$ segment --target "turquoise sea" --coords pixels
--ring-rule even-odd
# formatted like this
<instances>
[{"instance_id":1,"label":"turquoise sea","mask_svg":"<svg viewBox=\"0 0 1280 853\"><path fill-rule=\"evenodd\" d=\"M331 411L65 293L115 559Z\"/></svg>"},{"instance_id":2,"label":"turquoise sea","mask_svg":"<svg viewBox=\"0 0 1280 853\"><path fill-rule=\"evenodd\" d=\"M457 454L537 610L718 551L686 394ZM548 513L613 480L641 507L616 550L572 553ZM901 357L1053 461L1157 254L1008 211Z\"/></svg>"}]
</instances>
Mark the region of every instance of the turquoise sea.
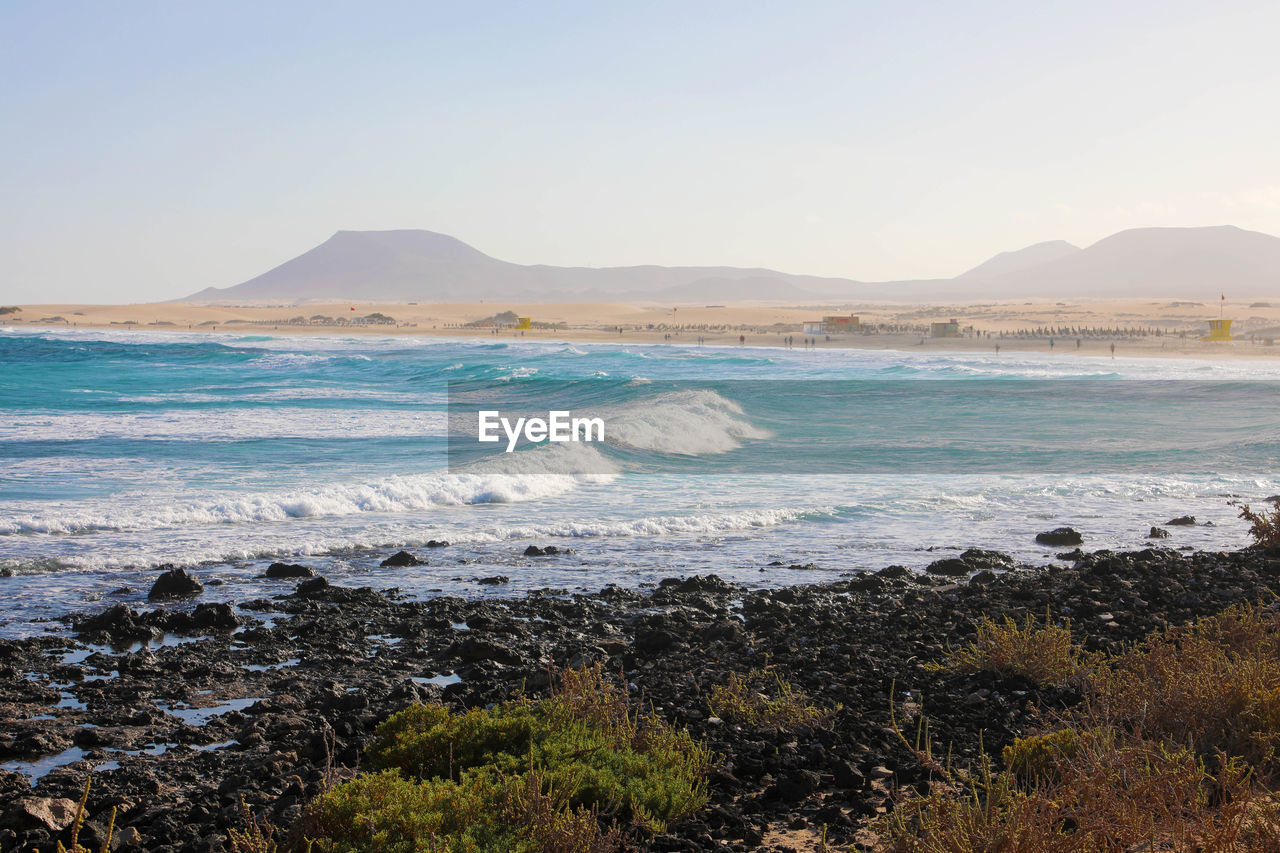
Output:
<instances>
[{"instance_id":1,"label":"turquoise sea","mask_svg":"<svg viewBox=\"0 0 1280 853\"><path fill-rule=\"evenodd\" d=\"M143 598L159 564L184 565L211 584L204 600L252 598L288 590L256 578L271 560L306 561L338 584L398 587L405 595L513 595L533 588L597 589L611 582L636 587L669 576L712 572L743 583L777 585L831 579L849 571L901 564L917 570L957 547L997 548L1034 563L1055 563L1054 550L1035 545L1034 533L1064 524L1081 529L1088 548L1148 548L1148 528L1189 513L1201 523L1172 529L1162 547L1237 548L1248 542L1234 501L1257 502L1280 491L1280 365L1273 361L1211 361L859 350L798 350L420 338L292 337L0 328L0 636L45 630L52 615ZM610 428L604 444L527 447L498 457L450 456L446 436L451 392L455 402L513 394L532 406L545 396L607 416ZM378 562L401 547L420 551L428 566L383 570ZM525 558L528 543L574 549L567 557ZM506 586L479 586L477 577L509 576ZM450 548L421 550L432 539L452 542Z\"/></svg>"}]
</instances>

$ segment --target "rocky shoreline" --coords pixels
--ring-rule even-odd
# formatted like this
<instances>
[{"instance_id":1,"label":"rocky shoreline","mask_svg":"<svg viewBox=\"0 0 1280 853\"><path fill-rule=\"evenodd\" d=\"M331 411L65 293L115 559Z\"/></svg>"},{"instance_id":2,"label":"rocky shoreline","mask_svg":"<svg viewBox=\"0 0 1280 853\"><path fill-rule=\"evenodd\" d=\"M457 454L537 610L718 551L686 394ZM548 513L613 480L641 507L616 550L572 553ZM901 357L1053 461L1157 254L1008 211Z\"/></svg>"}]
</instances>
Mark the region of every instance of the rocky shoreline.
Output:
<instances>
[{"instance_id":1,"label":"rocky shoreline","mask_svg":"<svg viewBox=\"0 0 1280 853\"><path fill-rule=\"evenodd\" d=\"M546 690L555 668L600 662L639 700L708 744L720 760L710 779L711 802L703 812L645 844L654 851L809 850L825 830L829 843L856 844L867 821L891 806L895 786L927 786L927 774L889 726L892 704L900 721L924 712L936 741L963 762L982 746L993 752L1032 725L1039 711L1074 699L1036 691L1032 685L939 673L925 666L968 638L981 616L1070 618L1077 637L1091 649L1114 650L1164 625L1181 623L1243 601L1269 600L1280 584L1280 554L1261 550L1215 553L1151 550L1062 554L1070 568L1017 566L1002 553L974 550L940 561L922 576L897 566L818 585L747 591L710 576L668 580L647 593L612 587L587 595L547 589L516 599L406 601L393 590L345 589L314 578L270 581L277 595L250 601L135 611L122 605L95 613L68 615L76 639L41 637L0 643L0 851L49 849L65 838L69 805L93 776L82 843L96 850L112 807L117 809L115 849L205 851L225 850L228 829L242 826L241 797L253 812L283 827L328 780L354 771L377 723L413 701L439 701L461 709ZM752 726L714 717L706 702L709 691L730 677L764 668L832 712L813 725Z\"/></svg>"}]
</instances>

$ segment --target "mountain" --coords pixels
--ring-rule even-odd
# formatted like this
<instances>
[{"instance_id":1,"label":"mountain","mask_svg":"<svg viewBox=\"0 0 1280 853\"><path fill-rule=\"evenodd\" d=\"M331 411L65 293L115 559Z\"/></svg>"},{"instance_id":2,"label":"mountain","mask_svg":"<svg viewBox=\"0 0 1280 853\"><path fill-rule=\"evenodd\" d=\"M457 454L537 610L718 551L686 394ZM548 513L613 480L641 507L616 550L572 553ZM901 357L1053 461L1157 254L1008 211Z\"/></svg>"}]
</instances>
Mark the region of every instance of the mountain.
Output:
<instances>
[{"instance_id":1,"label":"mountain","mask_svg":"<svg viewBox=\"0 0 1280 853\"><path fill-rule=\"evenodd\" d=\"M540 301L593 298L661 299L672 302L741 299L810 299L857 285L854 281L787 274L770 270L723 267L675 267L645 266L606 268L524 266L495 259L447 235L418 230L372 231L339 231L321 245L246 282L228 288L206 288L182 301L238 303L343 299L440 302L501 298Z\"/></svg>"},{"instance_id":2,"label":"mountain","mask_svg":"<svg viewBox=\"0 0 1280 853\"><path fill-rule=\"evenodd\" d=\"M1081 251L1081 249L1065 241L1057 240L1038 243L1020 250L1003 252L974 268L962 274L957 278L987 278L1020 272L1048 263L1056 261Z\"/></svg>"},{"instance_id":3,"label":"mountain","mask_svg":"<svg viewBox=\"0 0 1280 853\"><path fill-rule=\"evenodd\" d=\"M182 300L234 304L347 300L444 302L498 299L526 302L583 301L651 301L666 304L692 304L738 300L837 301L970 301L992 299L1114 297L1212 299L1220 292L1240 296L1280 296L1280 238L1229 226L1189 228L1145 228L1122 231L1082 249L1063 241L1052 241L1002 253L952 279L876 282L788 274L767 269L644 266L597 268L513 264L489 256L450 236L421 230L377 231L340 231L319 246L244 283L225 288L208 288Z\"/></svg>"},{"instance_id":4,"label":"mountain","mask_svg":"<svg viewBox=\"0 0 1280 853\"><path fill-rule=\"evenodd\" d=\"M1274 295L1280 291L1280 238L1231 226L1185 228L1146 228L1121 231L1088 247L1042 263L978 276L977 271L995 264L1000 255L963 277L989 295L1011 298L1026 296L1057 297L1179 297L1209 299L1223 293L1242 295Z\"/></svg>"}]
</instances>

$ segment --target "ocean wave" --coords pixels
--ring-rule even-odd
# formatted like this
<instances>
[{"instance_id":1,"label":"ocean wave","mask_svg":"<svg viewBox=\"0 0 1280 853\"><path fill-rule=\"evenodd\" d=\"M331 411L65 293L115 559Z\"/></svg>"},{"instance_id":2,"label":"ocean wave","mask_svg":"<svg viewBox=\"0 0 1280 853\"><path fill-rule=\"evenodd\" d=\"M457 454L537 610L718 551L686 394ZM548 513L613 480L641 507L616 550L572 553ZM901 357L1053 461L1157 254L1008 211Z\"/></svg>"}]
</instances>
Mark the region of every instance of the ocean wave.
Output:
<instances>
[{"instance_id":1,"label":"ocean wave","mask_svg":"<svg viewBox=\"0 0 1280 853\"><path fill-rule=\"evenodd\" d=\"M578 442L543 443L518 452L493 454L468 465L464 470L468 474L476 473L520 477L560 476L580 478L590 482L608 482L618 473L618 467L593 446Z\"/></svg>"},{"instance_id":2,"label":"ocean wave","mask_svg":"<svg viewBox=\"0 0 1280 853\"><path fill-rule=\"evenodd\" d=\"M119 412L27 412L7 414L0 426L0 441L65 441L97 439L230 441L263 438L363 438L445 436L447 418L443 412L366 409L322 409L299 407L253 407L247 408L146 410Z\"/></svg>"},{"instance_id":3,"label":"ocean wave","mask_svg":"<svg viewBox=\"0 0 1280 853\"><path fill-rule=\"evenodd\" d=\"M286 352L271 351L259 355L248 363L249 366L264 369L283 369L314 366L337 360L371 361L369 357L360 353L346 352L338 354L326 353Z\"/></svg>"},{"instance_id":4,"label":"ocean wave","mask_svg":"<svg viewBox=\"0 0 1280 853\"><path fill-rule=\"evenodd\" d=\"M563 494L599 475L492 473L433 473L420 475L394 476L372 483L357 485L335 485L185 502L137 503L122 509L99 507L69 512L0 519L0 535L31 534L73 534L90 532L164 529L208 525L278 522L296 518L338 517L369 513L406 513L439 507L538 500Z\"/></svg>"},{"instance_id":5,"label":"ocean wave","mask_svg":"<svg viewBox=\"0 0 1280 853\"><path fill-rule=\"evenodd\" d=\"M606 415L606 441L610 444L645 451L688 456L725 453L741 446L742 441L770 438L771 433L754 425L747 419L741 406L711 390L689 390L672 392L627 404Z\"/></svg>"},{"instance_id":6,"label":"ocean wave","mask_svg":"<svg viewBox=\"0 0 1280 853\"><path fill-rule=\"evenodd\" d=\"M553 537L575 538L659 536L667 535L727 533L778 526L830 513L829 506L799 509L757 509L732 512L685 515L665 515L613 521L589 520L499 527L489 531L478 531L458 537L459 541L476 543L485 541Z\"/></svg>"}]
</instances>

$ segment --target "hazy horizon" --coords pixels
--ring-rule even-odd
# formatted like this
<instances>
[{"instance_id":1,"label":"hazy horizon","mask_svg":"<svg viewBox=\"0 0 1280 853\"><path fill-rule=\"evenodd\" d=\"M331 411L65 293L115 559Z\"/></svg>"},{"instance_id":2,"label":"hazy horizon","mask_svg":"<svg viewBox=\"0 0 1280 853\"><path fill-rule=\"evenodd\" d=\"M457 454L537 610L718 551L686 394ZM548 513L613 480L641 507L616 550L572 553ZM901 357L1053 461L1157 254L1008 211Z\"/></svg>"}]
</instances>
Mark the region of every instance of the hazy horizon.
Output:
<instances>
[{"instance_id":1,"label":"hazy horizon","mask_svg":"<svg viewBox=\"0 0 1280 853\"><path fill-rule=\"evenodd\" d=\"M607 7L583 3L489 7L223 4L213 7L8 4L0 18L12 38L0 66L8 84L0 95L9 130L1 142L3 303L152 301L246 281L345 230L422 229L443 232L511 263L606 267L641 264L744 267L872 281L956 276L1003 252L1058 239L1083 247L1129 227L1222 225L1280 235L1280 117L1265 108L1280 80L1269 41L1280 25L1277 5L1245 1L1226 9L1140 2L1118 8L1093 2L1053 8L987 3L958 7L811 2L770 10L715 3Z\"/></svg>"}]
</instances>

